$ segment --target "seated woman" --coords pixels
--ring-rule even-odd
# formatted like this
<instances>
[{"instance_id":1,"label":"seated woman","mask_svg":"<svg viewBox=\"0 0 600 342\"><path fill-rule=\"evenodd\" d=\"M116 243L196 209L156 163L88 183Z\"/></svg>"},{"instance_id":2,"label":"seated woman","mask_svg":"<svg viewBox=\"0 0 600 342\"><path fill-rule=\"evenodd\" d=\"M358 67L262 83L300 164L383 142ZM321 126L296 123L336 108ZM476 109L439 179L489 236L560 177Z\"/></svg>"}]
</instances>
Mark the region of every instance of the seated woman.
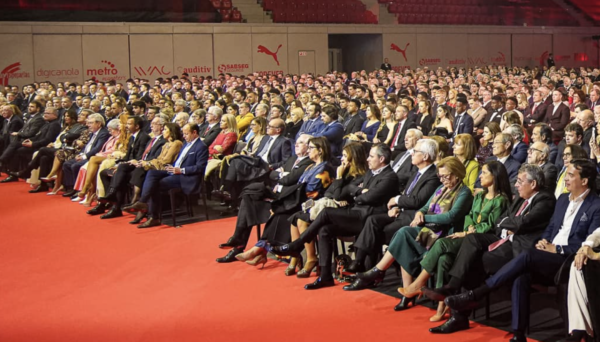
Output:
<instances>
[{"instance_id":1,"label":"seated woman","mask_svg":"<svg viewBox=\"0 0 600 342\"><path fill-rule=\"evenodd\" d=\"M177 124L171 123L166 123L163 129L162 134L163 138L166 142L163 146L160 154L157 158L147 161L137 161L137 167L131 174L130 184L134 187L134 196L130 203L134 203L138 201L145 178L146 174L149 170L165 170L166 166L174 162L176 159L183 145L183 138L181 129ZM147 213L139 211L135 220L130 223L132 224L138 224L145 217Z\"/></svg>"},{"instance_id":2,"label":"seated woman","mask_svg":"<svg viewBox=\"0 0 600 342\"><path fill-rule=\"evenodd\" d=\"M363 177L368 169L366 157L368 152L362 143L353 142L345 146L342 154L341 165L337 168L336 179L324 194L323 198L316 202L318 204L312 207L309 212L300 211L292 215L289 220L291 223L291 235L292 241L296 240L308 227L323 207L344 207L353 201L353 199L344 188L349 185L358 185L362 183ZM292 258L288 267L285 271L285 275L289 276L296 274L296 266L300 269L296 276L299 278L305 278L309 277L312 271L316 266L318 261L315 249L315 243L312 241L305 244L306 256L306 262L302 268L303 263L296 258Z\"/></svg>"},{"instance_id":3,"label":"seated woman","mask_svg":"<svg viewBox=\"0 0 600 342\"><path fill-rule=\"evenodd\" d=\"M391 105L384 105L382 112L382 122L379 127L375 136L372 141L375 143L384 143L388 145L392 139L395 126L396 126L395 114L395 107Z\"/></svg>"},{"instance_id":4,"label":"seated woman","mask_svg":"<svg viewBox=\"0 0 600 342\"><path fill-rule=\"evenodd\" d=\"M438 128L445 128L449 134L453 133L453 124L452 119L450 116L450 108L445 105L441 105L437 108L436 117L432 127L433 129Z\"/></svg>"},{"instance_id":5,"label":"seated woman","mask_svg":"<svg viewBox=\"0 0 600 342\"><path fill-rule=\"evenodd\" d=\"M51 192L47 193L47 195L56 195L63 188L62 183L62 167L64 162L75 158L87 144L91 136L91 131L88 129L84 129L81 133L78 139L67 145L64 145L55 153L51 171L44 177L40 178L41 181L45 183L50 183L54 182L54 186ZM86 125L88 117L94 114L89 110L84 110L78 115L78 124ZM100 118L104 123L104 120L100 114Z\"/></svg>"},{"instance_id":6,"label":"seated woman","mask_svg":"<svg viewBox=\"0 0 600 342\"><path fill-rule=\"evenodd\" d=\"M422 131L424 136L428 136L432 127L434 119L430 113L431 109L429 100L423 100L418 102L418 111L416 123L418 129Z\"/></svg>"},{"instance_id":7,"label":"seated woman","mask_svg":"<svg viewBox=\"0 0 600 342\"><path fill-rule=\"evenodd\" d=\"M257 117L252 120L250 125L250 129L252 133L252 136L249 140L244 148L240 153L240 154L245 155L253 155L257 152L259 147L262 140L266 135L267 122L264 117ZM229 159L233 157L239 155L237 154L233 154L224 158Z\"/></svg>"},{"instance_id":8,"label":"seated woman","mask_svg":"<svg viewBox=\"0 0 600 342\"><path fill-rule=\"evenodd\" d=\"M485 124L481 140L480 141L480 146L476 154L476 159L481 167L485 162L493 153L492 148L494 139L497 134L501 132L499 124L495 122L489 122Z\"/></svg>"},{"instance_id":9,"label":"seated woman","mask_svg":"<svg viewBox=\"0 0 600 342\"><path fill-rule=\"evenodd\" d=\"M284 136L292 141L295 141L297 133L298 133L304 121L302 120L304 116L304 111L302 107L298 107L291 110L290 114L286 120L286 128Z\"/></svg>"},{"instance_id":10,"label":"seated woman","mask_svg":"<svg viewBox=\"0 0 600 342\"><path fill-rule=\"evenodd\" d=\"M379 109L376 105L368 105L366 109L366 119L363 123L360 131L354 133L350 135L349 139L356 141L367 141L372 142L376 135L379 128L381 124L381 113Z\"/></svg>"},{"instance_id":11,"label":"seated woman","mask_svg":"<svg viewBox=\"0 0 600 342\"><path fill-rule=\"evenodd\" d=\"M479 171L479 163L475 159L476 150L475 146L475 142L471 134L458 134L455 138L455 142L453 146L454 156L458 158L464 165L466 169L466 175L463 181L469 188L473 192Z\"/></svg>"},{"instance_id":12,"label":"seated woman","mask_svg":"<svg viewBox=\"0 0 600 342\"><path fill-rule=\"evenodd\" d=\"M512 196L510 184L506 170L499 161L490 161L483 166L480 179L484 191L479 193L475 197L470 213L466 216L463 231L459 231L444 238L437 240L421 262L422 271L410 286L398 289L400 293L405 297L411 298L421 294L420 288L425 286L432 273L436 273L436 288L441 287L449 280L448 274L465 236L468 234L481 233L479 234L494 233L494 224L510 203ZM443 302L439 302L437 312L429 321L440 321L443 317L447 310Z\"/></svg>"},{"instance_id":13,"label":"seated woman","mask_svg":"<svg viewBox=\"0 0 600 342\"><path fill-rule=\"evenodd\" d=\"M96 155L89 159L85 166L80 169L75 185L75 189L81 189L77 196L72 199L73 202L78 202L86 206L90 206L96 196L96 182L99 168L101 163L107 159L119 159L125 156L129 139L126 128L116 120L112 120L108 123L107 128L111 136Z\"/></svg>"},{"instance_id":14,"label":"seated woman","mask_svg":"<svg viewBox=\"0 0 600 342\"><path fill-rule=\"evenodd\" d=\"M374 268L364 273L358 273L356 282L343 288L347 290L353 290L363 288L374 283L378 283L383 280L385 272L395 260L401 265L402 278L404 287L409 287L420 271L421 267L420 263L424 255L431 247L437 238L445 236L454 227L464 227L465 217L472 207L473 197L470 190L462 181L466 175L466 170L462 162L455 157L446 157L437 164L438 174L442 184L434 193L426 205L417 212L410 226L402 228L395 233L384 256ZM415 303L417 294L411 297L404 296L400 302L394 309L398 311L407 309L410 303Z\"/></svg>"},{"instance_id":15,"label":"seated woman","mask_svg":"<svg viewBox=\"0 0 600 342\"><path fill-rule=\"evenodd\" d=\"M221 263L235 261L236 259L250 261L253 266L259 263L265 263L267 250L265 240L272 242L286 243L290 240L288 216L300 210L300 205L307 198L317 199L321 197L324 191L330 184L330 167L327 161L330 157L329 143L325 137L312 138L308 135L304 134L298 138L295 147L296 156L289 158L283 168L276 170L271 174L271 178L278 179L274 190L263 183L254 183L245 188L241 195L242 199L234 234L226 244L222 244L218 247L234 247L225 257L216 260ZM261 244L242 254L246 246L253 226L262 224L267 223L261 239ZM299 190L302 195L297 196Z\"/></svg>"},{"instance_id":16,"label":"seated woman","mask_svg":"<svg viewBox=\"0 0 600 342\"><path fill-rule=\"evenodd\" d=\"M565 146L562 156L557 156L563 158L564 165L562 169L560 170L557 183L554 194L557 199L563 194L569 192L566 187L565 183L566 171L572 160L577 159L586 159L588 158L587 154L583 148L579 145L574 144L570 144Z\"/></svg>"},{"instance_id":17,"label":"seated woman","mask_svg":"<svg viewBox=\"0 0 600 342\"><path fill-rule=\"evenodd\" d=\"M231 114L226 114L221 117L220 125L221 131L209 147L209 158L205 173L205 180L207 180L210 175L221 163L221 159L225 156L232 154L236 144L237 143L238 133L237 125L235 117Z\"/></svg>"}]
</instances>

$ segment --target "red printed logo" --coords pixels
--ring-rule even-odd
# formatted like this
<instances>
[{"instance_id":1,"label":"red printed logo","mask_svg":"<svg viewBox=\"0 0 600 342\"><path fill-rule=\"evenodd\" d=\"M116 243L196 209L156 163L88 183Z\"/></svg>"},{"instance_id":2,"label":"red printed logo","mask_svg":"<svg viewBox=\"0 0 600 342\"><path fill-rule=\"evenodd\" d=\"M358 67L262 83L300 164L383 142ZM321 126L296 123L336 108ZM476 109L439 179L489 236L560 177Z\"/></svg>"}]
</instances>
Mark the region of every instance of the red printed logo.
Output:
<instances>
[{"instance_id":1,"label":"red printed logo","mask_svg":"<svg viewBox=\"0 0 600 342\"><path fill-rule=\"evenodd\" d=\"M4 68L0 73L0 85L6 86L10 84L10 79L23 78L29 78L30 74L27 72L19 72L21 69L21 65L20 61L15 63L11 64Z\"/></svg>"},{"instance_id":2,"label":"red printed logo","mask_svg":"<svg viewBox=\"0 0 600 342\"><path fill-rule=\"evenodd\" d=\"M139 75L144 76L151 76L155 74L162 75L167 76L165 75L169 75L172 73L169 71L165 71L165 66L161 66L160 68L156 66L150 66L146 68L142 67L134 67L135 70Z\"/></svg>"},{"instance_id":3,"label":"red printed logo","mask_svg":"<svg viewBox=\"0 0 600 342\"><path fill-rule=\"evenodd\" d=\"M401 49L396 45L392 43L390 49L401 53L403 55L405 62L407 62L406 51L410 43L407 43L405 46L404 50Z\"/></svg>"},{"instance_id":4,"label":"red printed logo","mask_svg":"<svg viewBox=\"0 0 600 342\"><path fill-rule=\"evenodd\" d=\"M539 59L540 66L544 67L547 58L548 58L549 53L550 52L546 51L544 52L543 52Z\"/></svg>"},{"instance_id":5,"label":"red printed logo","mask_svg":"<svg viewBox=\"0 0 600 342\"><path fill-rule=\"evenodd\" d=\"M504 54L502 52L498 51L499 57L494 57L490 58L490 60L492 63L499 64L505 64L506 62L506 58Z\"/></svg>"},{"instance_id":6,"label":"red printed logo","mask_svg":"<svg viewBox=\"0 0 600 342\"><path fill-rule=\"evenodd\" d=\"M274 59L278 66L280 65L279 61L278 60L278 53L280 49L282 46L282 44L280 44L275 52L270 51L269 49L262 45L260 45L259 44L257 53L263 53L269 55Z\"/></svg>"},{"instance_id":7,"label":"red printed logo","mask_svg":"<svg viewBox=\"0 0 600 342\"><path fill-rule=\"evenodd\" d=\"M249 69L249 64L220 64L217 68L217 69L220 73L231 72L246 72L246 69Z\"/></svg>"}]
</instances>

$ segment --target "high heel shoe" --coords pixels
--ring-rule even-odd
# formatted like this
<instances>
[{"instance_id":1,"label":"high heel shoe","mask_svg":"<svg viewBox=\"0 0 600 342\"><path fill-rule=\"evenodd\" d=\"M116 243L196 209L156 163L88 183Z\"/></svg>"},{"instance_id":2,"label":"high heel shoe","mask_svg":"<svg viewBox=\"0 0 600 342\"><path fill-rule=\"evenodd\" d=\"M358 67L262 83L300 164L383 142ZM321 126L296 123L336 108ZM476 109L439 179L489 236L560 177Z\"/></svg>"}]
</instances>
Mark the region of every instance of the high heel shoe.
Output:
<instances>
[{"instance_id":1,"label":"high heel shoe","mask_svg":"<svg viewBox=\"0 0 600 342\"><path fill-rule=\"evenodd\" d=\"M263 254L264 250L260 249L261 250L251 249L247 251L246 252L235 255L235 258L240 261L246 261L251 260L257 257L258 255Z\"/></svg>"},{"instance_id":2,"label":"high heel shoe","mask_svg":"<svg viewBox=\"0 0 600 342\"><path fill-rule=\"evenodd\" d=\"M429 319L431 323L432 322L437 322L442 320L448 312L450 307L444 306L444 308L441 314L440 315L439 311L433 316Z\"/></svg>"},{"instance_id":3,"label":"high heel shoe","mask_svg":"<svg viewBox=\"0 0 600 342\"><path fill-rule=\"evenodd\" d=\"M96 200L96 195L95 193L93 194L88 194L85 199L84 201L80 202L79 203L86 207L91 207L92 203Z\"/></svg>"},{"instance_id":4,"label":"high heel shoe","mask_svg":"<svg viewBox=\"0 0 600 342\"><path fill-rule=\"evenodd\" d=\"M263 269L267 261L267 259L266 254L258 254L254 259L246 261L246 263L253 266L258 266L256 265L262 264L261 270L262 269Z\"/></svg>"},{"instance_id":5,"label":"high heel shoe","mask_svg":"<svg viewBox=\"0 0 600 342\"><path fill-rule=\"evenodd\" d=\"M85 197L79 197L79 194L78 194L71 198L72 203L73 202L81 202L85 200Z\"/></svg>"},{"instance_id":6,"label":"high heel shoe","mask_svg":"<svg viewBox=\"0 0 600 342\"><path fill-rule=\"evenodd\" d=\"M58 189L54 190L54 189L50 192L47 193L47 195L57 195L58 193L59 192L65 188L62 186L61 185Z\"/></svg>"},{"instance_id":7,"label":"high heel shoe","mask_svg":"<svg viewBox=\"0 0 600 342\"><path fill-rule=\"evenodd\" d=\"M296 270L297 268L300 272L303 268L303 259L301 258L292 258L289 265L283 273L287 276L291 276L297 274Z\"/></svg>"},{"instance_id":8,"label":"high heel shoe","mask_svg":"<svg viewBox=\"0 0 600 342\"><path fill-rule=\"evenodd\" d=\"M423 296L423 292L420 290L413 293L407 293L405 289L406 288L401 287L399 289L398 287L398 292L402 295L407 298L415 298L419 299Z\"/></svg>"},{"instance_id":9,"label":"high heel shoe","mask_svg":"<svg viewBox=\"0 0 600 342\"><path fill-rule=\"evenodd\" d=\"M417 297L408 298L406 297L402 297L401 301L394 307L394 311L401 311L405 310L409 308L409 304L412 303L412 306L415 306Z\"/></svg>"},{"instance_id":10,"label":"high heel shoe","mask_svg":"<svg viewBox=\"0 0 600 342\"><path fill-rule=\"evenodd\" d=\"M41 181L45 183L47 183L55 181L57 178L57 176L55 175L48 177L41 177L40 180Z\"/></svg>"},{"instance_id":11,"label":"high heel shoe","mask_svg":"<svg viewBox=\"0 0 600 342\"><path fill-rule=\"evenodd\" d=\"M296 275L299 278L306 278L310 277L311 272L317 267L317 260L308 260L304 266Z\"/></svg>"},{"instance_id":12,"label":"high heel shoe","mask_svg":"<svg viewBox=\"0 0 600 342\"><path fill-rule=\"evenodd\" d=\"M365 289L371 287L376 286L384 280L385 271L381 271L375 267L374 268L366 272L361 273L357 273L357 279L350 285L343 286L343 290L348 291L353 291Z\"/></svg>"}]
</instances>

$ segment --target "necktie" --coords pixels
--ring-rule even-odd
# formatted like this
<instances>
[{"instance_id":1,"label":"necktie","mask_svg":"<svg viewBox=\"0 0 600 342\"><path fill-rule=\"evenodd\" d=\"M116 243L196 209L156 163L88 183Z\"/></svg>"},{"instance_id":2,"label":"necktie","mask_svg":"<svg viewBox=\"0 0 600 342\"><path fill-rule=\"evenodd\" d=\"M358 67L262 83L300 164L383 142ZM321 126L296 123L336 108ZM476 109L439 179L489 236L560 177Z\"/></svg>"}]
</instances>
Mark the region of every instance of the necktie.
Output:
<instances>
[{"instance_id":1,"label":"necktie","mask_svg":"<svg viewBox=\"0 0 600 342\"><path fill-rule=\"evenodd\" d=\"M258 157L260 157L262 158L267 152L273 139L274 138L270 137L269 138L263 149L259 152Z\"/></svg>"},{"instance_id":2,"label":"necktie","mask_svg":"<svg viewBox=\"0 0 600 342\"><path fill-rule=\"evenodd\" d=\"M406 192L406 195L410 195L410 194L414 188L417 182L421 175L420 171L419 173L418 171L417 173Z\"/></svg>"},{"instance_id":3,"label":"necktie","mask_svg":"<svg viewBox=\"0 0 600 342\"><path fill-rule=\"evenodd\" d=\"M95 137L96 137L96 133L92 133L92 135L84 151L84 153L88 153L91 149L93 145Z\"/></svg>"},{"instance_id":4,"label":"necktie","mask_svg":"<svg viewBox=\"0 0 600 342\"><path fill-rule=\"evenodd\" d=\"M532 109L531 113L532 115L535 114L536 108L537 110L538 105L539 104L535 103Z\"/></svg>"},{"instance_id":5,"label":"necktie","mask_svg":"<svg viewBox=\"0 0 600 342\"><path fill-rule=\"evenodd\" d=\"M509 240L510 236L508 236L504 238L489 245L488 248L488 249L490 252L496 249ZM516 216L520 216L529 203L526 199L516 214Z\"/></svg>"},{"instance_id":6,"label":"necktie","mask_svg":"<svg viewBox=\"0 0 600 342\"><path fill-rule=\"evenodd\" d=\"M458 133L459 126L462 119L463 115L460 115L456 118L458 119L456 123L454 132L454 136L456 136Z\"/></svg>"},{"instance_id":7,"label":"necktie","mask_svg":"<svg viewBox=\"0 0 600 342\"><path fill-rule=\"evenodd\" d=\"M152 141L148 145L145 150L143 155L142 160L146 160L146 158L148 154L152 148L155 142L158 138L159 137L156 137L152 139Z\"/></svg>"},{"instance_id":8,"label":"necktie","mask_svg":"<svg viewBox=\"0 0 600 342\"><path fill-rule=\"evenodd\" d=\"M396 133L392 141L391 148L392 146L392 150L397 144L397 141L399 137L402 128L402 124L400 121L398 124L398 128Z\"/></svg>"},{"instance_id":9,"label":"necktie","mask_svg":"<svg viewBox=\"0 0 600 342\"><path fill-rule=\"evenodd\" d=\"M206 135L210 129L211 128L209 124L209 127L208 125L203 135L203 136L207 136Z\"/></svg>"}]
</instances>

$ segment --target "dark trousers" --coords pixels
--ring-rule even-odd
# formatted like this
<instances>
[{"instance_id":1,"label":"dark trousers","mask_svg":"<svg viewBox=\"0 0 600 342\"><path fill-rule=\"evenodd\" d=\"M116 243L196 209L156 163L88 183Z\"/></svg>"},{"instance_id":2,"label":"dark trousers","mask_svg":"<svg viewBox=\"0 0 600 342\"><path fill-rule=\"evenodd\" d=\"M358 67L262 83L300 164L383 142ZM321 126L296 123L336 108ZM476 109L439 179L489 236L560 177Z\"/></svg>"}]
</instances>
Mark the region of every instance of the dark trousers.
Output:
<instances>
[{"instance_id":1,"label":"dark trousers","mask_svg":"<svg viewBox=\"0 0 600 342\"><path fill-rule=\"evenodd\" d=\"M116 204L119 209L124 203L125 199L125 195L127 191L127 184L131 177L131 173L136 169L136 167L127 163L120 163L117 167L117 169L110 181L110 188L114 188L116 191L117 202ZM108 177L108 174L105 175Z\"/></svg>"},{"instance_id":2,"label":"dark trousers","mask_svg":"<svg viewBox=\"0 0 600 342\"><path fill-rule=\"evenodd\" d=\"M486 280L486 285L491 289L495 289L511 282L512 282L512 327L514 331L520 332L524 332L529 324L529 293L532 282L540 283L544 285L553 285L555 275L563 263L566 259L565 255L546 252L535 249L525 251L505 265L495 274Z\"/></svg>"},{"instance_id":3,"label":"dark trousers","mask_svg":"<svg viewBox=\"0 0 600 342\"><path fill-rule=\"evenodd\" d=\"M20 140L16 140L16 141L11 142L4 150L1 156L0 157L0 161L3 165L4 170L8 169L14 172L18 171L18 169L14 167L13 160L15 156L17 151L22 145Z\"/></svg>"},{"instance_id":4,"label":"dark trousers","mask_svg":"<svg viewBox=\"0 0 600 342\"><path fill-rule=\"evenodd\" d=\"M357 259L365 257L368 257L371 263L377 262L378 257L384 244L389 244L389 243L396 232L401 228L409 225L412 219L403 213L402 213L396 218L391 217L386 213L369 216L366 221L363 229L355 242L354 247L358 249L357 254Z\"/></svg>"},{"instance_id":5,"label":"dark trousers","mask_svg":"<svg viewBox=\"0 0 600 342\"><path fill-rule=\"evenodd\" d=\"M43 147L38 150L37 154L30 162L25 170L27 172L27 176L29 176L31 171L40 168L39 175L40 177L44 177L48 175L52 167L52 163L53 163L57 149L50 147Z\"/></svg>"},{"instance_id":6,"label":"dark trousers","mask_svg":"<svg viewBox=\"0 0 600 342\"><path fill-rule=\"evenodd\" d=\"M153 218L158 218L160 213L160 199L161 191L167 191L174 188L181 188L181 175L174 175L162 170L150 170L147 175L143 185L141 197L139 202L148 203L149 207L149 215Z\"/></svg>"},{"instance_id":7,"label":"dark trousers","mask_svg":"<svg viewBox=\"0 0 600 342\"><path fill-rule=\"evenodd\" d=\"M11 170L18 171L24 168L32 159L32 157L36 149L29 147L20 146L16 151L15 154L9 163L9 167Z\"/></svg>"},{"instance_id":8,"label":"dark trousers","mask_svg":"<svg viewBox=\"0 0 600 342\"><path fill-rule=\"evenodd\" d=\"M321 268L321 276L324 280L328 280L332 279L332 258L334 245L338 236L353 236L359 234L363 227L363 218L361 212L345 208L325 208L309 226L305 232L301 234L300 240L305 243L311 241L318 235L319 239L318 243L319 253L319 265Z\"/></svg>"},{"instance_id":9,"label":"dark trousers","mask_svg":"<svg viewBox=\"0 0 600 342\"><path fill-rule=\"evenodd\" d=\"M72 159L64 162L62 167L63 169L63 184L65 188L70 190L73 189L79 171L81 167L87 163L87 160L83 160L77 161L76 159Z\"/></svg>"}]
</instances>

